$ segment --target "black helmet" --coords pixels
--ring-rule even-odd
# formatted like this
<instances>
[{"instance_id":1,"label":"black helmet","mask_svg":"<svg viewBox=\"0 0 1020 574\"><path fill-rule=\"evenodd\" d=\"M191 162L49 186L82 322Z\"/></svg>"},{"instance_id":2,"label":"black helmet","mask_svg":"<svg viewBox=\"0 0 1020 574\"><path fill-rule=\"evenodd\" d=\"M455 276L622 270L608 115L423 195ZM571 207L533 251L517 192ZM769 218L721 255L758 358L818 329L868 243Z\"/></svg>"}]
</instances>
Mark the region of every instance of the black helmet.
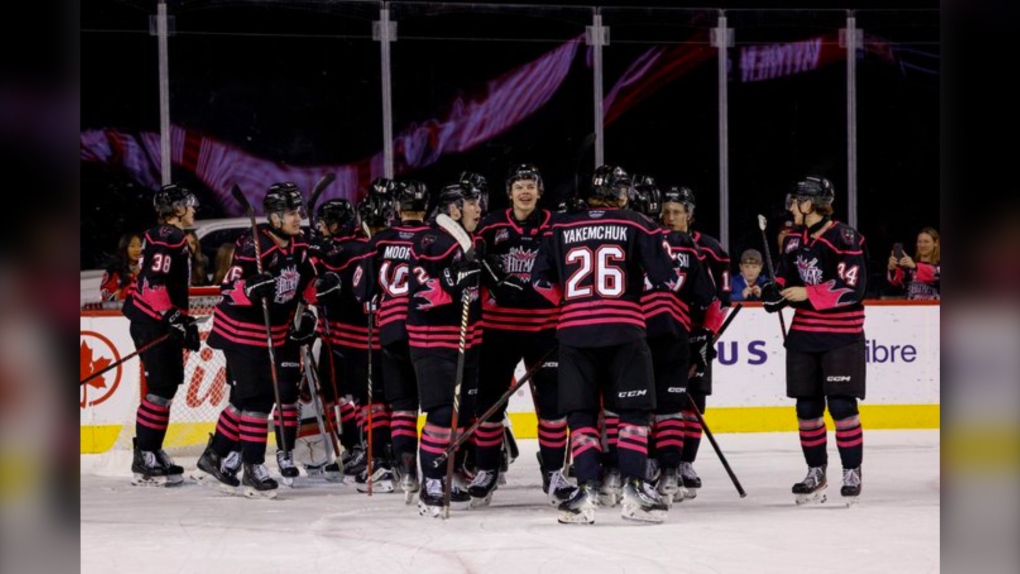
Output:
<instances>
[{"instance_id":1,"label":"black helmet","mask_svg":"<svg viewBox=\"0 0 1020 574\"><path fill-rule=\"evenodd\" d=\"M696 204L695 196L693 192L690 188L682 186L670 186L663 192L662 203L670 202L683 203L688 212L692 212Z\"/></svg>"},{"instance_id":2,"label":"black helmet","mask_svg":"<svg viewBox=\"0 0 1020 574\"><path fill-rule=\"evenodd\" d=\"M834 188L830 181L822 177L814 176L809 176L797 183L794 190L787 195L787 210L791 207L796 200L811 200L814 205L818 207L827 207L831 206L835 196Z\"/></svg>"},{"instance_id":3,"label":"black helmet","mask_svg":"<svg viewBox=\"0 0 1020 574\"><path fill-rule=\"evenodd\" d=\"M655 218L660 215L662 208L662 196L661 192L653 178L649 176L635 176L630 201L628 206L634 210L647 216Z\"/></svg>"},{"instance_id":4,"label":"black helmet","mask_svg":"<svg viewBox=\"0 0 1020 574\"><path fill-rule=\"evenodd\" d=\"M324 222L328 227L334 224L338 225L342 227L349 225L355 219L355 213L351 202L346 199L333 199L325 202L317 208L316 218L317 222Z\"/></svg>"},{"instance_id":5,"label":"black helmet","mask_svg":"<svg viewBox=\"0 0 1020 574\"><path fill-rule=\"evenodd\" d=\"M488 186L486 178L478 173L464 171L458 179L459 182L475 190L480 194L487 196Z\"/></svg>"},{"instance_id":6,"label":"black helmet","mask_svg":"<svg viewBox=\"0 0 1020 574\"><path fill-rule=\"evenodd\" d=\"M280 213L292 210L298 210L302 212L302 218L304 215L304 199L301 190L294 183L288 182L282 183L275 183L269 187L263 202L264 211L267 216L273 213Z\"/></svg>"},{"instance_id":7,"label":"black helmet","mask_svg":"<svg viewBox=\"0 0 1020 574\"><path fill-rule=\"evenodd\" d=\"M532 180L536 182L536 185L540 193L544 191L544 183L541 175L537 167L532 164L526 163L519 164L511 168L506 179L506 188L508 195L514 182L524 180Z\"/></svg>"},{"instance_id":8,"label":"black helmet","mask_svg":"<svg viewBox=\"0 0 1020 574\"><path fill-rule=\"evenodd\" d=\"M389 197L382 194L370 193L358 204L358 216L361 222L371 227L378 228L388 227L395 215L394 213L393 200Z\"/></svg>"},{"instance_id":9,"label":"black helmet","mask_svg":"<svg viewBox=\"0 0 1020 574\"><path fill-rule=\"evenodd\" d=\"M395 203L398 211L423 212L428 211L429 203L428 190L424 183L413 180L398 180L394 185L392 199Z\"/></svg>"},{"instance_id":10,"label":"black helmet","mask_svg":"<svg viewBox=\"0 0 1020 574\"><path fill-rule=\"evenodd\" d=\"M479 190L475 187L463 182L459 182L443 187L438 194L436 206L438 213L448 213L448 209L450 205L456 204L458 209L462 209L464 201L475 200L479 201L483 212L486 207L487 195Z\"/></svg>"},{"instance_id":11,"label":"black helmet","mask_svg":"<svg viewBox=\"0 0 1020 574\"><path fill-rule=\"evenodd\" d=\"M618 200L624 192L629 194L633 181L624 169L618 166L602 165L595 170L587 196L581 196L586 200L597 198L607 200Z\"/></svg>"},{"instance_id":12,"label":"black helmet","mask_svg":"<svg viewBox=\"0 0 1020 574\"><path fill-rule=\"evenodd\" d=\"M180 184L171 183L162 187L154 196L153 203L155 209L160 216L170 216L174 215L176 208L185 208L191 206L198 208L198 203L196 198L192 192L184 186Z\"/></svg>"},{"instance_id":13,"label":"black helmet","mask_svg":"<svg viewBox=\"0 0 1020 574\"><path fill-rule=\"evenodd\" d=\"M392 198L395 188L395 182L389 178L379 177L372 181L371 185L368 191L368 194L373 195L380 195L388 198Z\"/></svg>"}]
</instances>

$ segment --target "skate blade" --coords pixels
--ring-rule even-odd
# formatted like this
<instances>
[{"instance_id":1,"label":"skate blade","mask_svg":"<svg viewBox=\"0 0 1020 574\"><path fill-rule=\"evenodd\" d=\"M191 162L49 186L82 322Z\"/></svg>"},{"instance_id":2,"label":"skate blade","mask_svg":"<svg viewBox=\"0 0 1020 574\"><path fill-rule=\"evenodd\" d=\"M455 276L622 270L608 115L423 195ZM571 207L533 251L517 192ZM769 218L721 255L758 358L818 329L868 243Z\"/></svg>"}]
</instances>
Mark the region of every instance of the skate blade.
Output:
<instances>
[{"instance_id":1,"label":"skate blade","mask_svg":"<svg viewBox=\"0 0 1020 574\"><path fill-rule=\"evenodd\" d=\"M492 491L489 494L483 497L472 497L468 507L471 509L482 508L490 505L492 497Z\"/></svg>"},{"instance_id":2,"label":"skate blade","mask_svg":"<svg viewBox=\"0 0 1020 574\"><path fill-rule=\"evenodd\" d=\"M697 497L698 491L700 489L694 488L688 488L684 487L686 488L681 489L678 494L682 493L683 499L686 500L691 500Z\"/></svg>"},{"instance_id":3,"label":"skate blade","mask_svg":"<svg viewBox=\"0 0 1020 574\"><path fill-rule=\"evenodd\" d=\"M824 488L812 493L796 495L795 501L797 505L808 505L821 504L827 501L827 496L824 492Z\"/></svg>"},{"instance_id":4,"label":"skate blade","mask_svg":"<svg viewBox=\"0 0 1020 574\"><path fill-rule=\"evenodd\" d=\"M267 490L260 491L252 487L244 487L244 497L251 499L275 499L278 494L277 489Z\"/></svg>"},{"instance_id":5,"label":"skate blade","mask_svg":"<svg viewBox=\"0 0 1020 574\"><path fill-rule=\"evenodd\" d=\"M373 493L391 493L395 491L395 486L392 481L380 481L373 484L372 491ZM369 491L367 484L358 484L356 488L358 492L365 493Z\"/></svg>"},{"instance_id":6,"label":"skate blade","mask_svg":"<svg viewBox=\"0 0 1020 574\"><path fill-rule=\"evenodd\" d=\"M404 498L405 504L410 505L413 503L418 493L418 489L411 490L409 489L402 489L404 494Z\"/></svg>"},{"instance_id":7,"label":"skate blade","mask_svg":"<svg viewBox=\"0 0 1020 574\"><path fill-rule=\"evenodd\" d=\"M164 487L169 485L168 477L164 476L153 477L149 477L139 474L134 474L131 481L132 485L142 487Z\"/></svg>"},{"instance_id":8,"label":"skate blade","mask_svg":"<svg viewBox=\"0 0 1020 574\"><path fill-rule=\"evenodd\" d=\"M561 511L558 516L558 522L562 524L594 524L595 520L595 508L583 508L578 513L574 513L567 511Z\"/></svg>"},{"instance_id":9,"label":"skate blade","mask_svg":"<svg viewBox=\"0 0 1020 574\"><path fill-rule=\"evenodd\" d=\"M621 513L622 518L633 521L655 523L661 523L665 521L666 517L666 511L662 510L644 510L638 505L624 502L622 506Z\"/></svg>"},{"instance_id":10,"label":"skate blade","mask_svg":"<svg viewBox=\"0 0 1020 574\"><path fill-rule=\"evenodd\" d=\"M280 483L285 486L290 488L294 488L295 478L293 477L281 477Z\"/></svg>"},{"instance_id":11,"label":"skate blade","mask_svg":"<svg viewBox=\"0 0 1020 574\"><path fill-rule=\"evenodd\" d=\"M221 482L214 476L203 471L199 470L191 475L192 480L200 485L217 489L228 494L235 494L237 490L237 487Z\"/></svg>"},{"instance_id":12,"label":"skate blade","mask_svg":"<svg viewBox=\"0 0 1020 574\"><path fill-rule=\"evenodd\" d=\"M620 503L621 496L620 494L610 493L602 494L604 493L599 493L598 498L600 505L609 508L615 507L616 505Z\"/></svg>"},{"instance_id":13,"label":"skate blade","mask_svg":"<svg viewBox=\"0 0 1020 574\"><path fill-rule=\"evenodd\" d=\"M843 501L848 509L857 505L859 501L859 496L849 496L847 497L843 497Z\"/></svg>"},{"instance_id":14,"label":"skate blade","mask_svg":"<svg viewBox=\"0 0 1020 574\"><path fill-rule=\"evenodd\" d=\"M444 514L442 506L430 506L419 500L418 507L420 517L421 516L431 518L441 518Z\"/></svg>"},{"instance_id":15,"label":"skate blade","mask_svg":"<svg viewBox=\"0 0 1020 574\"><path fill-rule=\"evenodd\" d=\"M507 480L504 474L501 473L497 479L497 485L499 486L503 486L507 484Z\"/></svg>"}]
</instances>

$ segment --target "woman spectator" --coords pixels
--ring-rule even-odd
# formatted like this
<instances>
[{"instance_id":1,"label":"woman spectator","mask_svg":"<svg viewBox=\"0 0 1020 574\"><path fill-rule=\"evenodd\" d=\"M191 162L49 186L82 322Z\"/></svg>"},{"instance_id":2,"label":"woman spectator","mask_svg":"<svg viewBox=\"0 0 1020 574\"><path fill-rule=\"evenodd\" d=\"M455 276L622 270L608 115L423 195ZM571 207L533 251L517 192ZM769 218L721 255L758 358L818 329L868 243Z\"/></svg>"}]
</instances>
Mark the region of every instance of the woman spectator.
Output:
<instances>
[{"instance_id":1,"label":"woman spectator","mask_svg":"<svg viewBox=\"0 0 1020 574\"><path fill-rule=\"evenodd\" d=\"M190 286L204 286L209 284L208 257L202 253L200 243L197 234L192 229L184 233L191 253L191 269Z\"/></svg>"},{"instance_id":2,"label":"woman spectator","mask_svg":"<svg viewBox=\"0 0 1020 574\"><path fill-rule=\"evenodd\" d=\"M917 236L915 257L911 257L894 248L888 260L888 280L891 286L904 287L908 300L940 300L940 233L932 227L924 227Z\"/></svg>"},{"instance_id":3,"label":"woman spectator","mask_svg":"<svg viewBox=\"0 0 1020 574\"><path fill-rule=\"evenodd\" d=\"M120 239L114 261L105 269L101 284L101 301L120 301L124 300L135 280L140 269L140 262L143 246L143 240L141 235L137 233L126 233Z\"/></svg>"},{"instance_id":4,"label":"woman spectator","mask_svg":"<svg viewBox=\"0 0 1020 574\"><path fill-rule=\"evenodd\" d=\"M230 269L232 265L232 261L235 248L235 243L223 243L217 251L215 258L215 269L211 285L220 285L223 281L226 274Z\"/></svg>"}]
</instances>

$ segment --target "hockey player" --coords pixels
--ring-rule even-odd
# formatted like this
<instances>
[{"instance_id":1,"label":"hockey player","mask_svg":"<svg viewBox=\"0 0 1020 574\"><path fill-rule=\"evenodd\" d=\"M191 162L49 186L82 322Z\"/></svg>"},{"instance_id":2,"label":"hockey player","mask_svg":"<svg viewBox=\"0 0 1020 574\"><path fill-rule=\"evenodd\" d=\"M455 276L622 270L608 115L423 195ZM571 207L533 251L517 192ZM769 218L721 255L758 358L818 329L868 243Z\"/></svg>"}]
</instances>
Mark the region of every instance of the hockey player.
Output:
<instances>
[{"instance_id":1,"label":"hockey player","mask_svg":"<svg viewBox=\"0 0 1020 574\"><path fill-rule=\"evenodd\" d=\"M407 320L411 356L418 380L422 409L426 417L420 445L420 455L425 483L419 497L419 512L422 516L439 517L444 505L445 469L431 463L451 445L451 424L464 428L473 413L474 404L468 398L476 394L479 347L482 341L479 283L481 266L473 256L469 257L453 234L437 223L435 227L419 235L414 246L415 263L410 284L411 297ZM449 216L468 234L475 232L485 206L485 195L467 182L445 186L438 195L436 211ZM460 391L458 421L453 421L454 388L458 375L459 341L463 313L462 300L466 290L469 297L465 351ZM479 470L473 485L476 489L483 484L490 495L497 476ZM469 494L451 486L451 502L469 502ZM474 246L475 254L481 258L483 245L477 239ZM499 445L503 439L501 427L495 439Z\"/></svg>"},{"instance_id":2,"label":"hockey player","mask_svg":"<svg viewBox=\"0 0 1020 574\"><path fill-rule=\"evenodd\" d=\"M581 191L589 209L564 215L545 232L540 256L533 271L532 283L536 291L560 307L557 329L559 344L559 409L567 415L578 486L570 498L558 506L560 523L594 523L600 466L599 455L601 447L596 425L600 394L610 398L620 418L619 439L619 467L624 480L622 514L625 519L663 522L667 507L653 488L645 482L649 416L656 403L652 367L640 301L645 277L656 288L678 289L681 282L663 245L663 232L653 222L635 212L620 210L619 187L631 185L622 169L604 166L597 169L590 187Z\"/></svg>"},{"instance_id":3,"label":"hockey player","mask_svg":"<svg viewBox=\"0 0 1020 574\"><path fill-rule=\"evenodd\" d=\"M341 433L339 438L344 450L341 461L344 475L353 480L366 469L365 454L355 405L365 405L367 398L367 352L369 341L367 315L351 289L342 289L342 285L351 286L356 268L367 253L369 238L365 232L357 229L354 209L346 199L334 199L326 202L317 209L316 225L322 238L315 261L320 274L333 273L339 278L334 294L319 299L319 335L330 343L321 346L318 364L320 382L330 402L328 406L329 416L334 417L334 401L339 401ZM389 443L389 416L383 407L382 412L373 418L376 458L382 461ZM373 397L382 408L384 404L381 388L381 357L378 351L378 332L373 332L372 343L375 350L373 370L376 387ZM390 198L369 194L359 207L364 213L366 205L377 205L388 210ZM378 485L378 490L392 492L395 486L389 464L380 464L372 470L384 469L389 473L385 484ZM324 467L323 472L331 480L339 479L340 464L333 463Z\"/></svg>"},{"instance_id":4,"label":"hockey player","mask_svg":"<svg viewBox=\"0 0 1020 574\"><path fill-rule=\"evenodd\" d=\"M553 504L561 503L573 489L562 474L567 436L567 421L557 407L555 322L558 308L533 290L531 283L533 267L538 257L542 236L551 223L552 215L548 210L536 208L545 190L541 174L533 164L520 164L511 169L506 180L506 192L511 204L508 209L487 215L480 224L477 234L485 244L486 288L483 300L483 323L485 331L485 343L482 348L479 376L478 412L484 412L506 392L512 382L515 369L521 359L530 367L540 360L544 363L533 377L538 420L539 458L544 490ZM499 472L499 450L503 435L505 405L476 430L478 474L469 488L474 503L487 504Z\"/></svg>"},{"instance_id":5,"label":"hockey player","mask_svg":"<svg viewBox=\"0 0 1020 574\"><path fill-rule=\"evenodd\" d=\"M787 207L801 228L785 237L775 281L763 287L763 305L767 312L776 313L787 305L794 307L795 313L786 341L787 363L787 395L795 400L802 449L809 469L807 476L792 488L798 504L825 501L827 459L826 430L823 415L827 406L836 427L836 441L843 468L842 494L848 505L856 502L861 490L861 470L863 438L856 400L865 398L866 376L863 300L867 279L865 240L854 228L832 219L833 185L825 178L810 176L799 182L787 198Z\"/></svg>"},{"instance_id":6,"label":"hockey player","mask_svg":"<svg viewBox=\"0 0 1020 574\"><path fill-rule=\"evenodd\" d=\"M700 256L715 286L717 298L724 309L730 307L730 258L717 239L692 229L696 204L694 192L687 187L673 186L667 192L664 204L663 221L667 228L689 234L698 247ZM711 345L711 331L704 327L703 312L692 314L693 323L690 335L690 355L697 366L688 384L688 392L697 408L704 414L706 406L706 397L712 393L712 362L717 352ZM693 468L700 446L702 435L701 423L687 401L683 413L685 432L680 469L681 478L687 498L695 498L702 481Z\"/></svg>"},{"instance_id":7,"label":"hockey player","mask_svg":"<svg viewBox=\"0 0 1020 574\"><path fill-rule=\"evenodd\" d=\"M390 429L393 454L399 466L399 485L409 504L419 488L417 465L418 438L417 425L419 402L418 385L408 346L408 331L405 325L407 320L412 266L412 248L417 237L429 229L423 222L428 208L428 191L424 184L416 181L405 180L394 183L393 200L401 223L373 235L369 241L366 257L362 259L352 279L355 294L369 313L375 313L375 323L378 327L378 340L381 347L383 391L390 413Z\"/></svg>"},{"instance_id":8,"label":"hockey player","mask_svg":"<svg viewBox=\"0 0 1020 574\"><path fill-rule=\"evenodd\" d=\"M140 271L125 300L123 311L130 322L130 334L137 348L169 333L172 337L141 354L147 390L137 410L132 468L134 485L154 485L177 484L183 481L183 471L162 448L169 421L171 405L178 388L184 381L184 347L196 353L200 345L197 327L189 314L188 288L190 275L190 253L183 229L193 225L197 201L189 190L179 184L169 184L156 193L153 201L159 224L144 234Z\"/></svg>"},{"instance_id":9,"label":"hockey player","mask_svg":"<svg viewBox=\"0 0 1020 574\"><path fill-rule=\"evenodd\" d=\"M275 497L278 484L270 475L264 463L267 438L267 423L275 401L274 384L278 384L282 408L276 417L278 446L292 452L298 426L299 345L310 343L314 335L315 320L312 312L304 311L295 325L294 317L302 294L313 284L314 271L301 230L304 202L300 189L292 183L277 183L270 186L263 203L267 221L255 228L260 251L256 250L255 237L246 232L238 239L231 267L221 285L222 300L215 309L212 332L208 340L209 347L223 350L227 364L228 382L231 386L229 402L219 417L215 434L199 460L195 479L203 482L214 479L227 489L236 486L237 456L230 453L239 449L246 497ZM299 472L282 448L277 453L278 468L285 480L292 480ZM271 365L261 299L268 302L270 329L276 363ZM328 300L333 281L315 282ZM257 255L261 252L262 272L258 271Z\"/></svg>"}]
</instances>

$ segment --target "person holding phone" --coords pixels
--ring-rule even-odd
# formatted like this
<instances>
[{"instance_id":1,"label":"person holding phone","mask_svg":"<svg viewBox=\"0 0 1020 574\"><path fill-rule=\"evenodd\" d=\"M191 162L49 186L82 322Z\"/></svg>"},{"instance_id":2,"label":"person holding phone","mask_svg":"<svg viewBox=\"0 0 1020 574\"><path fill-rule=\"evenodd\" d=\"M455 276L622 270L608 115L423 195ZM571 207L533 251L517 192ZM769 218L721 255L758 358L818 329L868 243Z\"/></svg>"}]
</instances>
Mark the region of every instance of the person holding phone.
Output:
<instances>
[{"instance_id":1,"label":"person holding phone","mask_svg":"<svg viewBox=\"0 0 1020 574\"><path fill-rule=\"evenodd\" d=\"M940 233L932 227L925 227L919 232L916 242L916 251L913 258L905 254L902 243L895 243L888 262L887 278L890 285L904 288L907 300L940 300Z\"/></svg>"}]
</instances>

